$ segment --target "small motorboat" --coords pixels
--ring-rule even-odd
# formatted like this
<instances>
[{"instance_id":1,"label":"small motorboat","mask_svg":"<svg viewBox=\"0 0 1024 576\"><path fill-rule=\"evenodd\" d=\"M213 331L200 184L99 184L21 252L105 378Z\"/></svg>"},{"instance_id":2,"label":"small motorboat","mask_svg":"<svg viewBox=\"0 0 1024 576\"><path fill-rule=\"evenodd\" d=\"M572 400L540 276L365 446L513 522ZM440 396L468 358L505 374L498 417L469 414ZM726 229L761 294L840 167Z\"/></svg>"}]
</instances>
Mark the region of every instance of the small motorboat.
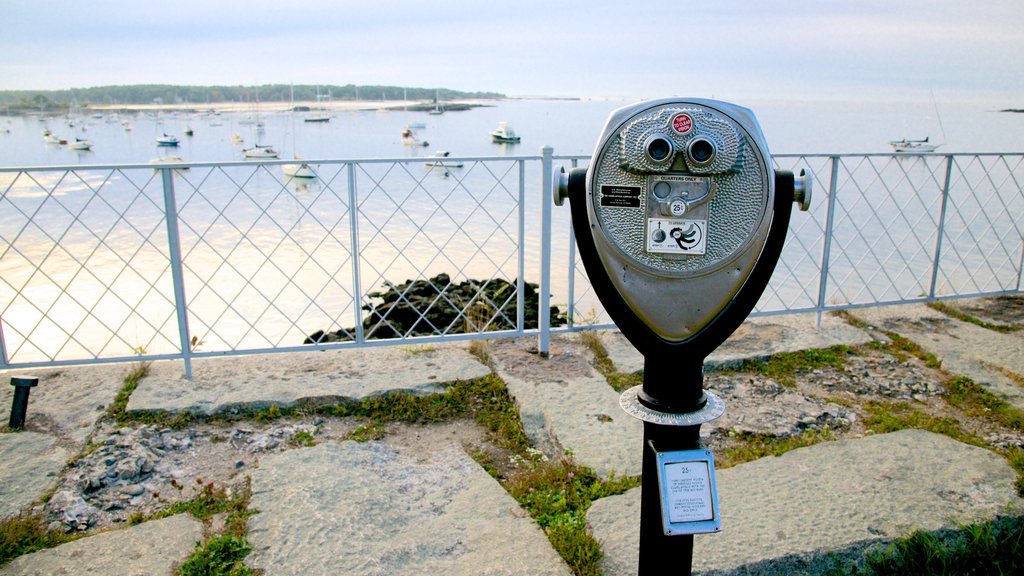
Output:
<instances>
[{"instance_id":1,"label":"small motorboat","mask_svg":"<svg viewBox=\"0 0 1024 576\"><path fill-rule=\"evenodd\" d=\"M402 138L402 143L407 146L421 146L425 147L430 145L427 141L420 141L412 128L407 126L403 131L401 136Z\"/></svg>"},{"instance_id":2,"label":"small motorboat","mask_svg":"<svg viewBox=\"0 0 1024 576\"><path fill-rule=\"evenodd\" d=\"M83 139L76 138L75 141L70 143L69 146L70 149L81 151L86 151L91 150L92 146L91 141Z\"/></svg>"},{"instance_id":3,"label":"small motorboat","mask_svg":"<svg viewBox=\"0 0 1024 576\"><path fill-rule=\"evenodd\" d=\"M450 153L446 151L438 151L431 160L427 161L424 165L428 167L459 168L463 167L463 162L455 160L445 160L449 157Z\"/></svg>"},{"instance_id":4,"label":"small motorboat","mask_svg":"<svg viewBox=\"0 0 1024 576\"><path fill-rule=\"evenodd\" d=\"M168 155L150 160L150 164L181 164L185 162L182 157L175 155ZM189 166L183 166L173 168L178 171L185 171L189 170Z\"/></svg>"},{"instance_id":5,"label":"small motorboat","mask_svg":"<svg viewBox=\"0 0 1024 576\"><path fill-rule=\"evenodd\" d=\"M502 121L494 131L490 132L494 142L503 143L516 143L520 142L520 137L508 123L509 122Z\"/></svg>"},{"instance_id":6,"label":"small motorboat","mask_svg":"<svg viewBox=\"0 0 1024 576\"><path fill-rule=\"evenodd\" d=\"M285 164L281 165L284 175L293 178L303 178L310 179L317 178L316 172L309 164L302 162L292 164ZM301 161L302 159L298 157L293 157L297 161Z\"/></svg>"},{"instance_id":7,"label":"small motorboat","mask_svg":"<svg viewBox=\"0 0 1024 576\"><path fill-rule=\"evenodd\" d=\"M236 144L240 144L244 142L244 138L237 133L233 133L231 137L231 139L232 143Z\"/></svg>"},{"instance_id":8,"label":"small motorboat","mask_svg":"<svg viewBox=\"0 0 1024 576\"><path fill-rule=\"evenodd\" d=\"M178 147L179 141L175 136L167 135L165 132L162 136L157 138L156 141L158 146L169 147Z\"/></svg>"},{"instance_id":9,"label":"small motorboat","mask_svg":"<svg viewBox=\"0 0 1024 576\"><path fill-rule=\"evenodd\" d=\"M261 159L278 158L279 154L275 149L270 146L256 144L254 147L243 150L244 157L251 159Z\"/></svg>"},{"instance_id":10,"label":"small motorboat","mask_svg":"<svg viewBox=\"0 0 1024 576\"><path fill-rule=\"evenodd\" d=\"M326 111L315 111L306 115L303 120L308 123L312 123L329 122L332 116L330 112Z\"/></svg>"},{"instance_id":11,"label":"small motorboat","mask_svg":"<svg viewBox=\"0 0 1024 576\"><path fill-rule=\"evenodd\" d=\"M48 130L48 129L43 131L43 141L48 144L56 144L60 145L67 144L67 141L58 137Z\"/></svg>"}]
</instances>

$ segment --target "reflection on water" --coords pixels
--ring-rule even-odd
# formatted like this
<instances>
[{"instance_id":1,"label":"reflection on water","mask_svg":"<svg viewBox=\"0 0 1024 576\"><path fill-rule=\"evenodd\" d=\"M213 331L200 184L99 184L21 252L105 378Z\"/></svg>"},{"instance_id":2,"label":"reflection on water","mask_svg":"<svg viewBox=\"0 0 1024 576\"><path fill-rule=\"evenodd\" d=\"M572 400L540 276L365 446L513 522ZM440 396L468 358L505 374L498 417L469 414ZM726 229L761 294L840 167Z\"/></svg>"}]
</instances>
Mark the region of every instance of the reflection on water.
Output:
<instances>
[{"instance_id":1,"label":"reflection on water","mask_svg":"<svg viewBox=\"0 0 1024 576\"><path fill-rule=\"evenodd\" d=\"M499 277L512 281L519 275L520 243L526 281L539 282L541 177L539 162L507 160L503 156L538 154L541 144L552 144L557 154L588 154L613 102L512 103L427 119L422 134L432 145L425 149L401 146L400 131L416 115L400 112L338 114L329 124L294 123L288 114L269 115L260 142L281 147L285 161L294 154L313 159L317 178L286 178L280 165L202 166L172 172L189 328L207 351L299 345L310 332L355 326L370 293L386 284L449 273L453 281ZM137 168L0 172L0 310L5 348L12 361L131 355L139 346L153 354L176 352L180 346L161 172L148 164ZM1021 225L1012 215L1023 213L1021 160L958 156L951 172L943 235L937 234L946 177L945 156L892 158L845 157L838 166L824 304L860 303L915 298L932 290L932 261L938 253L942 263L934 280L938 294L1010 289L1019 278ZM86 127L95 151L79 153L41 142L40 127L58 122L12 117L0 163L27 165L141 162L172 153L189 161L240 159L242 148L256 143L256 135L234 117L175 116L131 118L133 131L107 121ZM757 310L764 311L815 307L819 298L832 158L777 159L784 169L809 168L817 179L811 212L794 214L783 259ZM572 285L576 319L600 310L582 272L569 267L569 210L553 209L552 303L566 309ZM457 157L488 156L490 161L465 160L462 167L428 168L421 162L387 161L347 163L324 158L429 157L439 148ZM519 145L493 145L486 134L501 120L512 120L524 142ZM177 134L182 143L170 152L154 146L156 133ZM192 138L181 136L185 122L196 130ZM244 145L230 142L235 132L244 137Z\"/></svg>"}]
</instances>

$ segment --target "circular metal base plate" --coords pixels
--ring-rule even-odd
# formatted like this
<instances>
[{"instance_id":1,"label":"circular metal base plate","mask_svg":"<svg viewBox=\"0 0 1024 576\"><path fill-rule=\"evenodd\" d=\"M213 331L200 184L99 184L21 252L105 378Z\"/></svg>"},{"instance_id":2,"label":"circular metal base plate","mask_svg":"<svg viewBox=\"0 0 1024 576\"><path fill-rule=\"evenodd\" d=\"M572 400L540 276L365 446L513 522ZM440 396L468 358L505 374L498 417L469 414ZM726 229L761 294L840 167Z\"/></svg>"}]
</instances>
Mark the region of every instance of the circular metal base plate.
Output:
<instances>
[{"instance_id":1,"label":"circular metal base plate","mask_svg":"<svg viewBox=\"0 0 1024 576\"><path fill-rule=\"evenodd\" d=\"M642 384L624 391L620 397L620 405L626 413L643 421L661 425L674 426L695 426L715 420L724 413L724 401L710 392L705 390L707 402L703 408L694 412L684 413L666 413L653 410L643 405L637 397L642 388Z\"/></svg>"}]
</instances>

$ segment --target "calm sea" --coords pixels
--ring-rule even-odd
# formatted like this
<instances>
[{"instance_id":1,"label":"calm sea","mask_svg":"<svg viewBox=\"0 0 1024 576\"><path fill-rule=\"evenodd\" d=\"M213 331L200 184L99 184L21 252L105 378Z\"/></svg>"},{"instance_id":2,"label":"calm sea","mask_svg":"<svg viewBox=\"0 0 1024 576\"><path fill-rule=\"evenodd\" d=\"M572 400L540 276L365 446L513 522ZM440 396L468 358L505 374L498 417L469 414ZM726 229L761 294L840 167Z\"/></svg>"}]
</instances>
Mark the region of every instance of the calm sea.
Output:
<instances>
[{"instance_id":1,"label":"calm sea","mask_svg":"<svg viewBox=\"0 0 1024 576\"><path fill-rule=\"evenodd\" d=\"M140 201L137 190L155 175L147 169L110 174L95 170L81 181L58 172L22 177L0 173L0 265L0 307L7 350L13 362L94 355L123 355L139 344L154 354L176 350L176 326L162 236L161 197ZM507 100L470 110L439 115L405 111L336 111L329 123L306 123L302 114L259 111L264 130L246 122L257 110L216 115L176 113L86 116L70 127L64 118L0 117L0 167L144 163L170 153L190 162L242 160L242 148L258 144L277 147L283 159L362 159L428 156L442 150L465 157L535 155L547 144L559 155L590 155L610 111L632 102L617 100ZM290 193L281 194L279 167L271 175L244 168L215 171L197 169L176 176L191 330L206 342L204 350L295 345L314 330L352 326L357 312L349 296L353 289L346 200L324 193L346 189L337 164L310 185L289 183ZM363 164L359 177L388 178L388 191L365 185L360 190L361 291L375 291L386 283L446 273L458 278L517 277L517 199L513 177L470 166L454 178L393 169L393 164ZM962 107L920 105L769 102L739 102L755 111L773 154L885 153L890 139L928 137L943 144L938 152L1021 152L1024 148L1024 114L1002 113L984 106ZM940 204L934 191L919 202L915 193L884 195L863 203L864 224L851 211L851 238L837 223L836 242L855 247L861 238L880 237L884 246L870 245L871 256L894 264L898 272L872 275L882 290L863 297L886 299L915 296L927 290L933 235L916 232ZM806 307L815 303L824 205L819 201L808 214L793 215L794 255L783 254L783 272L766 305L769 309ZM587 290L582 270L573 277L568 261L569 213L566 207L554 210L552 302L565 307L573 281L580 315L599 306ZM539 196L532 191L539 179L536 163L527 164L523 264L528 282L539 281ZM856 301L865 284L855 257L833 264L833 274L857 286L852 293L840 288L835 298ZM94 150L82 153L42 141L44 128L65 139L87 138ZM511 123L523 140L517 145L492 144L489 134L502 120ZM936 168L921 158L907 158L896 176L920 172L925 181ZM428 147L403 146L401 132L411 124ZM179 148L160 148L155 142L164 133L180 138ZM103 186L102 198L95 199L88 189ZM37 272L26 261L46 262ZM891 225L879 216L902 217ZM1020 254L1012 241L1006 251Z\"/></svg>"},{"instance_id":2,"label":"calm sea","mask_svg":"<svg viewBox=\"0 0 1024 576\"><path fill-rule=\"evenodd\" d=\"M190 162L242 160L242 148L256 144L275 146L285 159L294 155L320 159L385 158L432 154L437 149L464 156L536 154L544 144L552 146L557 154L590 154L610 112L633 101L615 100L508 100L468 111L431 115L403 110L336 112L329 123L305 123L302 115L283 112L260 112L265 127L261 133L244 120L258 112L255 108L245 113L225 113L218 116L180 113L106 115L102 118L86 117L70 128L64 118L0 117L0 166L28 166L81 164L143 163L164 154L175 154ZM847 153L888 152L890 139L929 137L934 142L944 143L938 152L1016 152L1024 150L1024 114L998 112L994 107L917 104L767 102L737 102L751 108L759 119L772 153ZM41 132L45 127L64 139L87 138L95 144L91 152L78 152L43 142ZM501 121L509 121L523 139L515 146L493 144L488 134ZM431 145L425 148L404 147L399 134L408 124L422 124L417 136ZM155 139L165 133L178 137L182 144L176 149L157 148ZM232 143L233 133L243 137L244 144ZM194 136L185 137L186 128L192 128ZM129 122L133 130L125 131L123 121Z\"/></svg>"}]
</instances>

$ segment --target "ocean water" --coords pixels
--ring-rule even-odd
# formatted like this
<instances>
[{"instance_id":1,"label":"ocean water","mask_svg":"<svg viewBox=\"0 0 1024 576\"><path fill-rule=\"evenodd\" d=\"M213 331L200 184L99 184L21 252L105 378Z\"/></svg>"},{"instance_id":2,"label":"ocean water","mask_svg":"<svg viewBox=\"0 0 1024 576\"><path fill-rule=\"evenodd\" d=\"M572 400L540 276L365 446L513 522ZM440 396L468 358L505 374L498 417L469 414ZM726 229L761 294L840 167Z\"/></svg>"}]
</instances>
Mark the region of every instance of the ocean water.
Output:
<instances>
[{"instance_id":1,"label":"ocean water","mask_svg":"<svg viewBox=\"0 0 1024 576\"><path fill-rule=\"evenodd\" d=\"M387 283L448 273L454 278L518 277L518 243L522 241L525 279L536 283L540 276L540 204L538 163L525 163L521 231L517 163L498 161L427 173L418 164L366 163L358 170L359 218L350 219L343 164L324 164L319 180L286 182L278 168L193 169L175 175L191 332L205 342L204 351L298 345L312 331L353 326L361 303L352 302L356 260L348 250L352 235L359 237L360 293L379 290ZM125 171L83 170L84 179L58 172L0 173L0 278L0 311L5 345L12 361L125 355L141 344L150 353L174 352L178 342L167 258L159 179L150 168ZM619 100L506 100L465 111L437 115L399 110L336 112L329 123L305 123L301 113L250 111L217 115L176 113L89 116L70 127L64 118L0 117L0 167L145 163L169 153L192 162L241 161L243 148L257 144L275 146L286 160L294 155L321 160L425 157L442 150L464 157L536 156L546 144L558 155L590 155L610 112L632 102ZM957 108L923 104L741 102L757 115L772 154L887 153L889 139L926 137L943 144L939 152L1024 152L1024 114L1001 113L982 105ZM833 261L832 273L840 282L827 293L829 302L915 297L927 289L936 235L929 228L942 202L933 186L925 190L873 189L874 197L840 199L835 227L836 246L866 248ZM782 265L761 307L771 310L815 305L825 208L819 200L809 213L795 213ZM572 285L578 318L601 312L582 271L569 267L569 209L553 208L552 302L565 309ZM885 179L930 181L940 177L942 158L910 158L886 166ZM974 218L959 225L985 243L983 254L1005 251L1016 266L1020 240L984 237L970 229ZM88 153L42 142L43 128L64 139L87 138L95 145ZM509 121L523 139L519 144L493 144L488 133L502 121ZM427 147L403 146L401 131L412 123ZM166 133L181 139L178 148L157 147L156 138ZM1018 197L995 221L1024 209ZM258 112L266 127L260 132L245 120ZM809 166L817 172L827 171L827 160ZM893 270L863 271L879 262ZM879 177L870 166L863 168L867 180ZM998 227L1013 231L1012 221Z\"/></svg>"},{"instance_id":2,"label":"ocean water","mask_svg":"<svg viewBox=\"0 0 1024 576\"><path fill-rule=\"evenodd\" d=\"M384 158L428 155L440 149L461 156L534 155L545 145L553 146L556 154L591 154L610 111L636 101L616 100L504 100L466 111L436 115L398 110L380 111L337 111L329 123L303 123L301 113L248 111L218 115L175 113L106 115L99 119L86 116L70 127L64 118L0 117L0 166L23 166L143 163L168 153L192 162L241 160L243 148L257 144L275 146L286 160L294 155L319 159ZM765 101L737 103L751 108L758 118L772 154L855 153L889 152L889 140L927 137L942 144L938 152L1018 152L1024 150L1024 114L998 112L994 106L887 103ZM95 143L92 152L75 152L64 146L43 143L41 133L45 127L64 139L85 138ZM518 145L494 144L488 134L501 121L509 121L523 139ZM424 148L403 146L400 135L405 125L423 123L416 135L431 144ZM175 149L157 148L155 139L165 133L179 137L181 145ZM265 124L261 133L244 120L257 114ZM240 134L245 143L234 145L230 136ZM193 128L194 137L184 136L185 127ZM124 130L121 121L131 122L132 131Z\"/></svg>"}]
</instances>

